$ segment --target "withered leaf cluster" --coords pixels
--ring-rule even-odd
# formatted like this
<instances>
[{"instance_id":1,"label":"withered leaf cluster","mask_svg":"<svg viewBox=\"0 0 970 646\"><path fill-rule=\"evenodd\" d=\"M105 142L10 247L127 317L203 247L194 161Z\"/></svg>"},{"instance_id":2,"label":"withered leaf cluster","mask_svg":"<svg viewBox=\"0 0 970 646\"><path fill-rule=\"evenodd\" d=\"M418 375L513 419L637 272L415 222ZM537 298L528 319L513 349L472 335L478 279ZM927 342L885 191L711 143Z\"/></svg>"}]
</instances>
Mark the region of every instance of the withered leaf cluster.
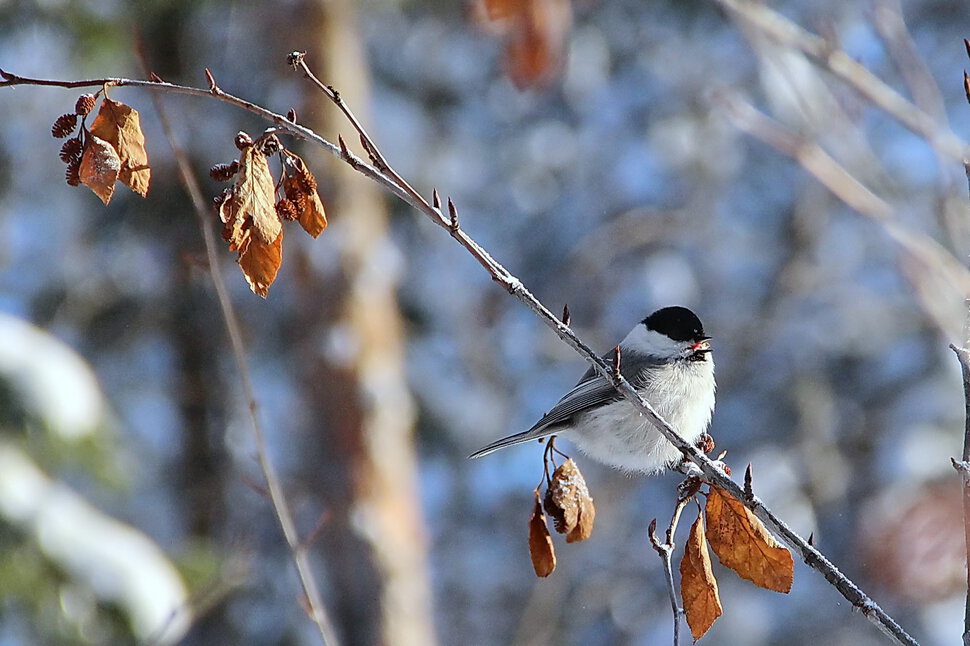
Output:
<instances>
[{"instance_id":1,"label":"withered leaf cluster","mask_svg":"<svg viewBox=\"0 0 970 646\"><path fill-rule=\"evenodd\" d=\"M58 157L67 164L66 181L70 185L86 184L106 205L110 202L117 180L144 198L149 188L151 174L138 112L126 104L104 97L93 124L88 129L85 125L86 119L96 104L96 95L85 94L77 99L74 112L59 116L52 126L51 135L57 138L69 137L62 146Z\"/></svg>"},{"instance_id":2,"label":"withered leaf cluster","mask_svg":"<svg viewBox=\"0 0 970 646\"><path fill-rule=\"evenodd\" d=\"M682 601L688 625L695 640L700 639L722 613L717 583L712 570L711 561L707 546L703 517L699 515L692 526L684 554L680 564Z\"/></svg>"},{"instance_id":3,"label":"withered leaf cluster","mask_svg":"<svg viewBox=\"0 0 970 646\"><path fill-rule=\"evenodd\" d=\"M552 573L557 563L546 514L552 517L554 527L558 533L565 534L567 543L577 542L587 539L591 535L595 519L595 508L586 483L578 467L572 459L568 459L556 468L548 482L541 506L539 489L535 489L535 504L529 520L529 546L531 559L537 576L545 577Z\"/></svg>"},{"instance_id":4,"label":"withered leaf cluster","mask_svg":"<svg viewBox=\"0 0 970 646\"><path fill-rule=\"evenodd\" d=\"M546 577L553 572L556 566L556 558L553 544L546 517L543 511L538 488L534 492L535 498L534 507L529 519L529 548L534 571L538 577Z\"/></svg>"},{"instance_id":5,"label":"withered leaf cluster","mask_svg":"<svg viewBox=\"0 0 970 646\"><path fill-rule=\"evenodd\" d=\"M263 297L267 296L269 288L275 280L282 261L283 220L296 220L312 237L317 237L327 225L324 208L317 192L316 180L300 157L283 147L277 136L271 130L255 140L242 131L234 139L240 151L239 159L228 164L218 164L210 169L210 176L219 181L228 181L235 177L234 185L216 199L223 227L222 236L229 244L230 251L236 251L238 263L252 291ZM279 183L275 181L267 159L273 155L280 155L283 175Z\"/></svg>"},{"instance_id":6,"label":"withered leaf cluster","mask_svg":"<svg viewBox=\"0 0 970 646\"><path fill-rule=\"evenodd\" d=\"M473 6L480 25L493 34L504 38L504 67L507 75L519 89L547 86L562 71L566 48L572 25L572 9L570 3L557 0L478 0Z\"/></svg>"},{"instance_id":7,"label":"withered leaf cluster","mask_svg":"<svg viewBox=\"0 0 970 646\"><path fill-rule=\"evenodd\" d=\"M775 540L760 521L742 503L720 488L711 485L703 515L699 515L692 527L680 568L682 601L688 625L695 640L700 639L722 613L717 583L712 570L707 545L711 547L722 564L756 585L777 592L788 593L792 587L794 562L790 551Z\"/></svg>"}]
</instances>

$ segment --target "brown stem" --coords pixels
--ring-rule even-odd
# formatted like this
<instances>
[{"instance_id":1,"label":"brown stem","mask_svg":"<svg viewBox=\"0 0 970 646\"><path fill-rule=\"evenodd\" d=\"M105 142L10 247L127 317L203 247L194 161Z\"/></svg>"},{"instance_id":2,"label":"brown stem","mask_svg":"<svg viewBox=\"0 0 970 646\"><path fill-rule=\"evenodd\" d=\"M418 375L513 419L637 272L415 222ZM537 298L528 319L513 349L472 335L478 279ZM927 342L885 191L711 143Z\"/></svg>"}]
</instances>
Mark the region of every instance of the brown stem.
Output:
<instances>
[{"instance_id":1,"label":"brown stem","mask_svg":"<svg viewBox=\"0 0 970 646\"><path fill-rule=\"evenodd\" d=\"M267 484L269 498L279 525L282 531L299 577L311 619L317 627L324 646L340 646L322 598L308 556L308 544L300 541L290 508L278 476L268 454L266 442L258 412L259 408L252 382L239 322L219 267L219 258L216 241L211 226L210 211L186 155L176 139L165 109L157 92L151 92L153 100L163 130L173 152L183 185L189 194L201 228L206 249L208 266L229 338L247 407L257 453L257 458Z\"/></svg>"},{"instance_id":2,"label":"brown stem","mask_svg":"<svg viewBox=\"0 0 970 646\"><path fill-rule=\"evenodd\" d=\"M965 542L967 552L970 556L970 351L952 344L949 349L953 350L960 362L965 396L965 423L962 461L952 460L953 466L961 475L963 499ZM965 608L965 629L963 635L963 642L965 646L970 646L970 571L968 571L967 586L967 598Z\"/></svg>"},{"instance_id":3,"label":"brown stem","mask_svg":"<svg viewBox=\"0 0 970 646\"><path fill-rule=\"evenodd\" d=\"M631 385L621 374L614 374L612 368L537 299L520 280L494 259L461 229L452 230L448 219L419 196L414 195L413 190L397 184L392 177L360 162L361 168L345 156L345 161L358 170L371 169L374 175L397 196L431 218L433 222L451 231L452 236L473 255L488 273L508 291L530 309L566 343L587 360L599 374L608 380L620 394L653 423L662 435L692 462L698 466L706 481L716 485L743 502L763 523L802 556L807 565L815 569L873 624L897 644L917 646L917 642L900 627L898 623L816 549L767 509L757 496L749 496L712 461L679 435ZM368 140L369 153L374 154L378 147ZM358 128L358 132L365 139L365 134Z\"/></svg>"},{"instance_id":4,"label":"brown stem","mask_svg":"<svg viewBox=\"0 0 970 646\"><path fill-rule=\"evenodd\" d=\"M673 540L683 510L693 497L693 495L679 498L666 532L664 543L660 542L656 534L656 518L652 521L648 530L648 534L651 545L661 558L663 565L667 587L672 609L674 625L673 636L673 646L679 646L680 617L684 614L678 602L673 578L672 557L675 547Z\"/></svg>"},{"instance_id":5,"label":"brown stem","mask_svg":"<svg viewBox=\"0 0 970 646\"><path fill-rule=\"evenodd\" d=\"M792 50L800 51L813 61L850 85L860 94L911 131L926 140L949 159L962 160L968 145L948 129L940 127L935 118L907 100L844 51L833 46L824 39L801 28L763 3L746 0L714 0L732 15L753 27L766 36Z\"/></svg>"},{"instance_id":6,"label":"brown stem","mask_svg":"<svg viewBox=\"0 0 970 646\"><path fill-rule=\"evenodd\" d=\"M611 368L596 353L549 310L512 274L460 228L452 230L448 219L413 191L351 153L331 143L310 130L289 121L283 116L229 94L165 83L113 78L71 82L28 79L0 70L0 86L19 85L43 85L69 88L110 84L118 86L150 87L154 89L207 97L231 103L258 115L297 137L313 141L420 212L445 229L476 259L495 281L532 311L568 345L587 360L599 374L608 380L620 394L655 425L660 433L689 460L698 466L706 481L716 485L744 503L760 520L801 556L807 565L817 571L872 623L896 644L918 646L916 641L910 636L866 594L816 549L767 509L757 496L745 497L744 492L713 462L680 436L626 380L622 375L614 375ZM736 4L735 0L718 0L725 4Z\"/></svg>"}]
</instances>

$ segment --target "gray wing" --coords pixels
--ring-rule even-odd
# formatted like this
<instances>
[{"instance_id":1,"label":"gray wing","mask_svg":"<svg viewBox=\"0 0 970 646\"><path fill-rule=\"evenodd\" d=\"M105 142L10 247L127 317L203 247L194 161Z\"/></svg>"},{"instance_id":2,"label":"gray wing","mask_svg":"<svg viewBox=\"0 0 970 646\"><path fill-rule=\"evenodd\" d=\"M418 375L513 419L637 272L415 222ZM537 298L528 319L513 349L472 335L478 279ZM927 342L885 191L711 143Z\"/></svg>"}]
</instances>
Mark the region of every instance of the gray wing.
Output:
<instances>
[{"instance_id":1,"label":"gray wing","mask_svg":"<svg viewBox=\"0 0 970 646\"><path fill-rule=\"evenodd\" d=\"M621 398L611 383L590 367L577 384L559 400L557 404L532 427L526 431L497 440L472 454L469 458L477 458L509 446L551 435L562 430L562 426L571 421L574 416L580 412L616 401ZM655 358L627 352L621 355L621 373L636 387L642 385L649 369L659 364ZM602 357L608 362L612 362L613 350Z\"/></svg>"}]
</instances>

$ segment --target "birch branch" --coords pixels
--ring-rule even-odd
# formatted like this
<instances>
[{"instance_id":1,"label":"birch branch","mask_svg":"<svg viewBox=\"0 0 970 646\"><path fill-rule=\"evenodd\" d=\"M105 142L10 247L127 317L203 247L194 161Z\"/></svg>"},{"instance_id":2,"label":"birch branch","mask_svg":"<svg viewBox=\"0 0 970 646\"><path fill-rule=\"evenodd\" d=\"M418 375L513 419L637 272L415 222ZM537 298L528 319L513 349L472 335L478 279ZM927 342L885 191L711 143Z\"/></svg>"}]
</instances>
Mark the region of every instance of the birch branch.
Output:
<instances>
[{"instance_id":1,"label":"birch branch","mask_svg":"<svg viewBox=\"0 0 970 646\"><path fill-rule=\"evenodd\" d=\"M937 119L912 103L843 51L824 39L803 29L766 5L745 0L713 0L731 15L751 26L781 45L801 52L817 64L845 82L863 97L892 117L909 130L928 141L941 154L953 160L962 161L967 149L967 144L950 130L939 126Z\"/></svg>"},{"instance_id":2,"label":"birch branch","mask_svg":"<svg viewBox=\"0 0 970 646\"><path fill-rule=\"evenodd\" d=\"M251 377L240 324L221 272L217 246L211 224L211 207L207 202L192 169L186 153L178 141L159 93L153 90L150 94L164 134L172 150L181 181L189 196L198 219L206 250L207 265L229 338L247 409L257 453L257 459L267 485L269 497L276 519L282 531L302 587L309 616L316 626L324 646L339 646L339 642L320 592L308 555L307 544L300 540L286 496L268 452L265 437L259 415L259 407Z\"/></svg>"},{"instance_id":3,"label":"birch branch","mask_svg":"<svg viewBox=\"0 0 970 646\"><path fill-rule=\"evenodd\" d=\"M970 554L970 523L965 522L970 518L970 351L952 344L950 348L956 355L960 364L963 382L965 399L965 418L964 441L962 456L960 461L951 458L952 466L960 473L962 484L965 538L967 552ZM962 638L964 646L970 646L970 571L968 571L967 586L967 599L965 607L965 628Z\"/></svg>"},{"instance_id":4,"label":"birch branch","mask_svg":"<svg viewBox=\"0 0 970 646\"><path fill-rule=\"evenodd\" d=\"M345 144L335 145L305 127L289 122L284 116L224 92L211 80L209 90L165 83L118 78L95 79L83 81L59 81L21 77L0 69L0 86L37 85L70 88L108 85L140 87L217 99L237 106L272 122L281 130L319 145L417 210L448 231L453 238L474 257L491 277L529 309L565 343L579 354L627 400L654 424L658 431L690 461L697 465L706 481L717 486L740 501L774 533L793 549L807 565L821 574L837 591L895 644L917 646L917 642L889 615L820 552L768 509L755 494L748 495L711 460L679 435L630 384L621 374L617 374L582 340L535 297L517 277L496 260L460 227L457 207L449 200L449 217L443 214L439 203L431 204L408 186L395 180L395 174L379 155L377 162L383 169L368 163L348 150ZM312 83L315 78L302 60L302 53L289 54L289 63L304 73ZM352 119L369 155L380 154L376 146L356 120ZM318 79L315 83L346 115L350 110L336 101Z\"/></svg>"}]
</instances>

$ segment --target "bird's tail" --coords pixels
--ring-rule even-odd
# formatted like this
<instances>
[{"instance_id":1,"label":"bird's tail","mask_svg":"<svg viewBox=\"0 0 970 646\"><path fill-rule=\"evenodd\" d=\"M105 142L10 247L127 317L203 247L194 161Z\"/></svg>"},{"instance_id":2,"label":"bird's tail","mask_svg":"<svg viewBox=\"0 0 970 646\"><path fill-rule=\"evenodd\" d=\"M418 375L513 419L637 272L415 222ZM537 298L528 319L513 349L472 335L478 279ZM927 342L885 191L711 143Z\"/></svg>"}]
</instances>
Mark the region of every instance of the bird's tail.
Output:
<instances>
[{"instance_id":1,"label":"bird's tail","mask_svg":"<svg viewBox=\"0 0 970 646\"><path fill-rule=\"evenodd\" d=\"M480 449L469 456L469 459L479 458L504 448L529 441L535 440L555 434L557 430L546 427L544 428L532 429L497 440Z\"/></svg>"}]
</instances>

